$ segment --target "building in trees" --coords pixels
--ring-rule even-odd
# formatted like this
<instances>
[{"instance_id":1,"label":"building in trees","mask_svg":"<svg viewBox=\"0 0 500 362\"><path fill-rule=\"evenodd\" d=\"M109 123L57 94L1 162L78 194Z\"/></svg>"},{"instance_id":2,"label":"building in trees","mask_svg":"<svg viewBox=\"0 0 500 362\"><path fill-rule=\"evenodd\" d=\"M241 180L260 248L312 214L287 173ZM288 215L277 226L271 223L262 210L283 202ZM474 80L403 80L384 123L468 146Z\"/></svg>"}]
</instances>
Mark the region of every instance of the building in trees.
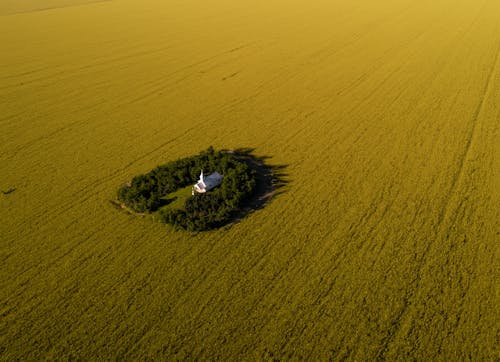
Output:
<instances>
[{"instance_id":1,"label":"building in trees","mask_svg":"<svg viewBox=\"0 0 500 362\"><path fill-rule=\"evenodd\" d=\"M199 181L193 186L192 190L192 194L199 193L204 193L218 186L222 183L223 179L222 175L216 172L214 172L208 176L205 177L203 174L203 171L201 171Z\"/></svg>"}]
</instances>

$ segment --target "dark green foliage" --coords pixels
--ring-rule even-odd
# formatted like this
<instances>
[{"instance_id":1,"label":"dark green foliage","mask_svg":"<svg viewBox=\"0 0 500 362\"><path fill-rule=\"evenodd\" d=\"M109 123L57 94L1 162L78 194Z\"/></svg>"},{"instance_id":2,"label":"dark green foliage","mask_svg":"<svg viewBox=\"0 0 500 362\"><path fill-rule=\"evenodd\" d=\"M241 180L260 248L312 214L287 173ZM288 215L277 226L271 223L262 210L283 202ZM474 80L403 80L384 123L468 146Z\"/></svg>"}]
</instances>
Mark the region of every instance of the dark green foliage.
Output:
<instances>
[{"instance_id":1,"label":"dark green foliage","mask_svg":"<svg viewBox=\"0 0 500 362\"><path fill-rule=\"evenodd\" d=\"M245 162L241 161L233 154L217 151L211 147L197 156L182 159L157 167L148 173L134 177L131 183L120 188L118 192L118 199L127 206L137 212L153 212L158 211L160 221L185 229L193 231L199 231L211 229L224 225L254 192L256 185L256 173ZM162 208L162 198L173 192L196 182L199 174L202 169L208 174L215 171L225 176L222 183L218 188L204 194L197 194L187 199L182 210Z\"/></svg>"}]
</instances>

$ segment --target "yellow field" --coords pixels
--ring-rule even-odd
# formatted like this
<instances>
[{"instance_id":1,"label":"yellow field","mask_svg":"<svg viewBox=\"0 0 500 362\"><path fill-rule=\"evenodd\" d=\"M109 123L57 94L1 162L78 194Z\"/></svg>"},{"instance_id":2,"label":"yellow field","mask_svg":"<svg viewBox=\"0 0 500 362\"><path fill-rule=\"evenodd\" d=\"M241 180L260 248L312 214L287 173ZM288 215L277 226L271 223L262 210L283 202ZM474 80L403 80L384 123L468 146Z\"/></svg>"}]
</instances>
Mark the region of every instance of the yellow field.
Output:
<instances>
[{"instance_id":1,"label":"yellow field","mask_svg":"<svg viewBox=\"0 0 500 362\"><path fill-rule=\"evenodd\" d=\"M5 1L0 10L0 225L0 360L145 358L247 360L272 359L425 360L499 360L500 124L500 2L496 0L342 0L282 1L121 0L105 1ZM110 203L119 185L159 164L197 153L211 145L217 148L251 147L256 156L268 156L270 165L283 165L288 183L267 206L227 229L194 235L116 210Z\"/></svg>"}]
</instances>

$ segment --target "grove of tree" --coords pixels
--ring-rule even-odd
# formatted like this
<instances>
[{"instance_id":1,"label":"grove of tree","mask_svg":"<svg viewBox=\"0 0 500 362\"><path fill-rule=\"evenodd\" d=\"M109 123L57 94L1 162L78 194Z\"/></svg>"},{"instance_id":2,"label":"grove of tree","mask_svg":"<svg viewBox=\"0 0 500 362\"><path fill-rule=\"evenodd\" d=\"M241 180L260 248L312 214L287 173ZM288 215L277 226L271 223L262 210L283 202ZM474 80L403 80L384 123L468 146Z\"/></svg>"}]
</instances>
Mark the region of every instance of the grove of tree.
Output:
<instances>
[{"instance_id":1,"label":"grove of tree","mask_svg":"<svg viewBox=\"0 0 500 362\"><path fill-rule=\"evenodd\" d=\"M135 176L130 182L119 189L117 195L120 202L137 213L155 213L160 221L184 229L192 231L202 231L216 228L228 223L231 219L253 194L256 187L256 172L233 153L221 151L217 151L211 147L195 156L179 159L157 167L146 174ZM214 171L223 175L223 181L221 185L206 193L193 195L186 200L183 208L175 209L168 206L168 195L197 181L201 170L207 175Z\"/></svg>"}]
</instances>

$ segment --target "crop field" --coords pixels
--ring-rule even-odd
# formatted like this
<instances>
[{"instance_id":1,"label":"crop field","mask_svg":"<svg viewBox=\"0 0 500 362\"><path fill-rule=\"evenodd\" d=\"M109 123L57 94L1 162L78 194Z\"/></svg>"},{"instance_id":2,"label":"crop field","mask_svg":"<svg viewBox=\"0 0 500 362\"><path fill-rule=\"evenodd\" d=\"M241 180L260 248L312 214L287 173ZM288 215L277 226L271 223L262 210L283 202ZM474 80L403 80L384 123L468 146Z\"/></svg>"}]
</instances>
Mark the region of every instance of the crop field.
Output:
<instances>
[{"instance_id":1,"label":"crop field","mask_svg":"<svg viewBox=\"0 0 500 362\"><path fill-rule=\"evenodd\" d=\"M227 0L125 0L103 1L67 0L3 0L0 9L0 360L108 359L271 360L500 360L500 2L496 0L275 0L271 1ZM285 183L267 205L234 224L215 231L191 234L118 209L110 202L122 184L160 164L196 154L212 145L218 149L248 148L282 171Z\"/></svg>"}]
</instances>

